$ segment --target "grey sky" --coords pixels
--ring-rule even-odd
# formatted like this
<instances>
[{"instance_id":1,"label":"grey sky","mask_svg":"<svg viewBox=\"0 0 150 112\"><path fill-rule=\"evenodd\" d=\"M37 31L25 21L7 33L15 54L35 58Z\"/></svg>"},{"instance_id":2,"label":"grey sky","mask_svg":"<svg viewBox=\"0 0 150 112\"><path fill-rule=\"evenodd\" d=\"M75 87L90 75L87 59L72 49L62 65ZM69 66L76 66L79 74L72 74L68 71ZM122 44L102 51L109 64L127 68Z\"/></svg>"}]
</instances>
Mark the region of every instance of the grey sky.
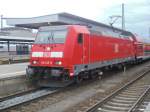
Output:
<instances>
[{"instance_id":1,"label":"grey sky","mask_svg":"<svg viewBox=\"0 0 150 112\"><path fill-rule=\"evenodd\" d=\"M148 29L150 26L150 15L149 10L150 12L150 1L148 0L0 0L0 14L3 14L5 18L6 17L32 17L50 14L62 12L66 12L80 16L90 19L108 24L109 24L110 18L109 20L109 16L114 15L121 15L121 3L125 3L125 9L126 29L136 33L145 38L146 39L148 39ZM121 28L121 19L120 19L113 25L120 28Z\"/></svg>"},{"instance_id":2,"label":"grey sky","mask_svg":"<svg viewBox=\"0 0 150 112\"><path fill-rule=\"evenodd\" d=\"M125 3L125 17L126 25L126 29L138 34L138 35L147 40L149 39L150 41L150 38L148 38L148 33L150 26L150 1L148 0L137 0L139 1L132 0L132 2L129 2ZM121 5L115 5L111 7L110 7L105 11L105 15L104 15L98 19L101 20L103 21L101 22L108 23L109 19L108 16L113 15L121 15ZM118 20L116 24L114 24L114 26L121 27L121 20L122 19Z\"/></svg>"}]
</instances>

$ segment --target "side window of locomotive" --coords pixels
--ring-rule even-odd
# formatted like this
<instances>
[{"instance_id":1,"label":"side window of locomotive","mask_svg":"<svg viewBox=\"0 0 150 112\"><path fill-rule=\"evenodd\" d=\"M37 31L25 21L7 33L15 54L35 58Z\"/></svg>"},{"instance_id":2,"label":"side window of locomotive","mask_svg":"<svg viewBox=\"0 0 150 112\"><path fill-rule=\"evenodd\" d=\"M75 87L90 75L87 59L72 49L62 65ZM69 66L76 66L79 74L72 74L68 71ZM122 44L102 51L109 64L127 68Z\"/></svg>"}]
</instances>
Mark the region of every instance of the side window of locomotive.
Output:
<instances>
[{"instance_id":1,"label":"side window of locomotive","mask_svg":"<svg viewBox=\"0 0 150 112\"><path fill-rule=\"evenodd\" d=\"M78 35L78 40L77 40L79 44L82 44L83 42L83 34L81 33L79 34Z\"/></svg>"}]
</instances>

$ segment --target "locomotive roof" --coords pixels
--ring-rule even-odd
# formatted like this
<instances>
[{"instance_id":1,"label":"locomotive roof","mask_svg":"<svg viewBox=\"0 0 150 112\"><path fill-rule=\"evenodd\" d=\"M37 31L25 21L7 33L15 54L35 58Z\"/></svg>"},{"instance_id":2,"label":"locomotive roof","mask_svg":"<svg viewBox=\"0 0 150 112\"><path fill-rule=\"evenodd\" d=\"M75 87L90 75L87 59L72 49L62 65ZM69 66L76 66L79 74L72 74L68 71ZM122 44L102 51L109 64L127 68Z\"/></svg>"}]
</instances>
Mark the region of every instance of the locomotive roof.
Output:
<instances>
[{"instance_id":1,"label":"locomotive roof","mask_svg":"<svg viewBox=\"0 0 150 112\"><path fill-rule=\"evenodd\" d=\"M46 30L63 30L68 28L68 25L60 25L56 26L44 26L39 28L39 31Z\"/></svg>"},{"instance_id":2,"label":"locomotive roof","mask_svg":"<svg viewBox=\"0 0 150 112\"><path fill-rule=\"evenodd\" d=\"M110 30L116 32L121 33L119 34L124 33L131 35L132 35L132 33L127 31L122 31L121 29L112 27L108 25L98 22L88 19L74 15L67 13L58 13L56 14L48 15L36 17L30 18L3 18L6 19L8 25L11 25L21 27L37 29L42 26L47 26L62 25L66 25L75 24L88 26L91 30L98 31L102 30L106 32Z\"/></svg>"}]
</instances>

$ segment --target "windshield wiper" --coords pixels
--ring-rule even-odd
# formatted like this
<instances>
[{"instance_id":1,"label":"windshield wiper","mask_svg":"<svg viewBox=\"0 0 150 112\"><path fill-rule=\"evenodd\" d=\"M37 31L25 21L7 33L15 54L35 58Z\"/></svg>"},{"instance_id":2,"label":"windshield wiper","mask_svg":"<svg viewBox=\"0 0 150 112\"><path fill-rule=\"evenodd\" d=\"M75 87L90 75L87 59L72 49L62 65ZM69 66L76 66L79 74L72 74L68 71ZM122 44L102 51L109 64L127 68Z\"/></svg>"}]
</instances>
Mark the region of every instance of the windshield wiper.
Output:
<instances>
[{"instance_id":1,"label":"windshield wiper","mask_svg":"<svg viewBox=\"0 0 150 112\"><path fill-rule=\"evenodd\" d=\"M56 46L55 43L54 34L55 33L51 32L52 44L53 42L54 46Z\"/></svg>"},{"instance_id":2,"label":"windshield wiper","mask_svg":"<svg viewBox=\"0 0 150 112\"><path fill-rule=\"evenodd\" d=\"M51 36L53 43L55 43L54 36L53 32L51 32Z\"/></svg>"},{"instance_id":3,"label":"windshield wiper","mask_svg":"<svg viewBox=\"0 0 150 112\"><path fill-rule=\"evenodd\" d=\"M50 45L52 38L52 36L51 31L48 37L48 42Z\"/></svg>"}]
</instances>

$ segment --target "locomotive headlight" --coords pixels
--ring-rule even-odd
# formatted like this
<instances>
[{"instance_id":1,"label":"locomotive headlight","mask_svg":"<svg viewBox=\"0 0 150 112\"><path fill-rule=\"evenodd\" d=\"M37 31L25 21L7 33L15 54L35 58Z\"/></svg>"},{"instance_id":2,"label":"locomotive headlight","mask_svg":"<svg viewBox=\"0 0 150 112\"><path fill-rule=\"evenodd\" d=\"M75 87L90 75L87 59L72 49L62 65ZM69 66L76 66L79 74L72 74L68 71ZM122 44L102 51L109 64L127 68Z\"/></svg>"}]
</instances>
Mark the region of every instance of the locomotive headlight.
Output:
<instances>
[{"instance_id":1,"label":"locomotive headlight","mask_svg":"<svg viewBox=\"0 0 150 112\"><path fill-rule=\"evenodd\" d=\"M60 61L56 61L55 64L57 65L61 65L63 63Z\"/></svg>"},{"instance_id":2,"label":"locomotive headlight","mask_svg":"<svg viewBox=\"0 0 150 112\"><path fill-rule=\"evenodd\" d=\"M37 61L33 61L33 64L37 64Z\"/></svg>"}]
</instances>

